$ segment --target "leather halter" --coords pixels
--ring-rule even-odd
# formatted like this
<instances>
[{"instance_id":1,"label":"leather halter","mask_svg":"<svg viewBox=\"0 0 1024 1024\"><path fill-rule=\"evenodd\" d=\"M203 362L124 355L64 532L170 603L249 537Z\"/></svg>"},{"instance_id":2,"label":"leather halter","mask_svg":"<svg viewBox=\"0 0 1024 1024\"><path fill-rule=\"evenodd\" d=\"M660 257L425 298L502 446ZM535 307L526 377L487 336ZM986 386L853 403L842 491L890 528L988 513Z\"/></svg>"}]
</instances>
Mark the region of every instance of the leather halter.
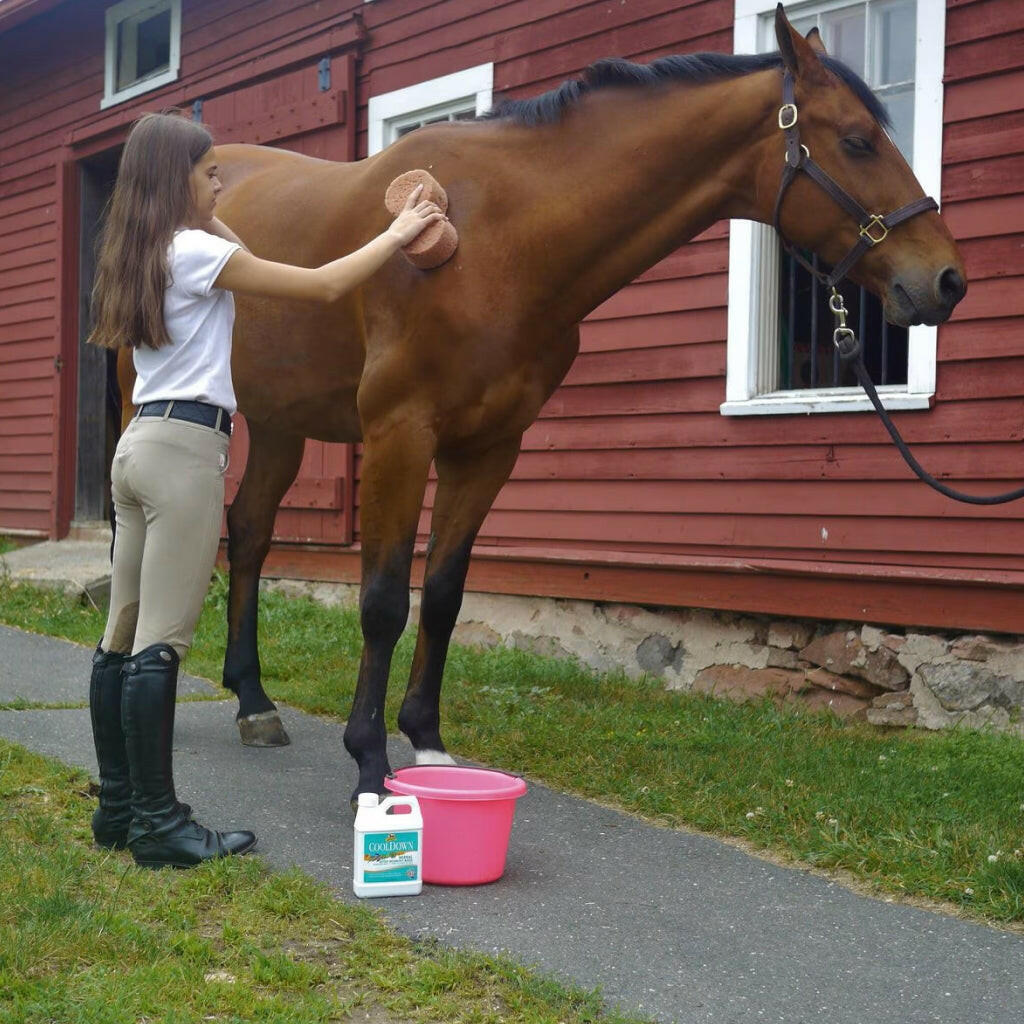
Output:
<instances>
[{"instance_id":1,"label":"leather halter","mask_svg":"<svg viewBox=\"0 0 1024 1024\"><path fill-rule=\"evenodd\" d=\"M794 81L791 73L787 67L783 75L783 103L778 112L778 126L785 133L786 147L785 161L774 211L774 226L787 252L803 266L821 283L832 289L842 279L865 252L884 241L890 229L918 214L930 210L938 210L938 205L933 198L926 196L913 201L886 215L871 214L811 159L808 149L800 141ZM859 227L859 238L853 247L828 276L814 268L784 236L780 226L781 207L787 191L799 171L804 171L838 204L855 218Z\"/></svg>"},{"instance_id":2,"label":"leather halter","mask_svg":"<svg viewBox=\"0 0 1024 1024\"><path fill-rule=\"evenodd\" d=\"M939 209L932 197L922 197L884 216L869 213L811 159L807 148L801 145L797 127L798 112L794 99L794 83L789 69L784 69L783 86L783 104L779 111L778 122L786 137L786 159L774 212L774 226L786 250L820 282L831 289L829 305L836 321L833 339L842 359L850 364L858 380L907 464L920 479L937 491L955 500L976 505L1001 504L1024 497L1024 487L997 495L973 495L959 491L936 479L923 468L913 455L886 411L863 363L860 343L853 330L846 325L847 310L842 296L835 287L864 252L883 241L891 228L922 212ZM836 202L856 218L860 229L858 241L851 250L834 268L830 276L816 270L783 236L779 223L782 201L787 190L799 170L804 171Z\"/></svg>"}]
</instances>

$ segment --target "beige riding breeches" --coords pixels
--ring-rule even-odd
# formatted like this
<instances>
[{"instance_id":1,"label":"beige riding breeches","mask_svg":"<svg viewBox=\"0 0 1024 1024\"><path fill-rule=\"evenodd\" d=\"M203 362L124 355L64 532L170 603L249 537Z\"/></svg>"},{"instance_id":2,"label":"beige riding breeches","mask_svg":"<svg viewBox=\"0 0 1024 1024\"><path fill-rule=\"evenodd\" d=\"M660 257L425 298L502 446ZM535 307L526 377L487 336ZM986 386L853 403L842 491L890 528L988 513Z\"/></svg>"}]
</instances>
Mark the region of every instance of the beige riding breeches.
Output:
<instances>
[{"instance_id":1,"label":"beige riding breeches","mask_svg":"<svg viewBox=\"0 0 1024 1024\"><path fill-rule=\"evenodd\" d=\"M116 518L109 616L101 647L106 651L136 653L155 643L169 643L182 657L191 644L215 562L222 521L229 438L214 428L169 418L133 418L118 443L111 470L112 490Z\"/></svg>"}]
</instances>

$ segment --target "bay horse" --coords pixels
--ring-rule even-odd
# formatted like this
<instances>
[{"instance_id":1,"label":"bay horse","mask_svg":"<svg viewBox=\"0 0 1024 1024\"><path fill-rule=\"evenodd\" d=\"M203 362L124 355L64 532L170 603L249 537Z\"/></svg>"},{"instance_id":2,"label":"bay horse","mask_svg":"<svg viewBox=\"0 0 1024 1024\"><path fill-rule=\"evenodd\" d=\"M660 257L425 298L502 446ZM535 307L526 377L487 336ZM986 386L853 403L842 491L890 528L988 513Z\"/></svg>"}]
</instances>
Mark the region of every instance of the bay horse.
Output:
<instances>
[{"instance_id":1,"label":"bay horse","mask_svg":"<svg viewBox=\"0 0 1024 1024\"><path fill-rule=\"evenodd\" d=\"M287 743L273 704L262 689L257 644L258 584L279 503L298 472L306 438L364 444L361 484L361 623L364 646L344 744L359 766L357 791L380 791L388 771L384 702L393 649L407 622L414 541L431 463L438 475L415 652L398 725L412 742L418 763L451 763L440 734L440 684L476 534L517 459L522 435L566 374L579 349L578 322L623 286L722 217L772 223L786 155L783 127L798 115L802 144L828 174L867 210L885 213L924 197L920 185L884 130L885 110L859 77L826 54L815 32L806 39L792 28L779 5L775 25L780 53L755 56L707 54L662 58L646 65L608 59L588 67L581 77L535 99L508 102L480 119L417 129L370 159L342 164L257 146L225 145L216 149L224 186L218 214L260 257L314 267L355 249L388 226L383 198L388 182L409 169L426 168L446 188L461 243L454 257L439 269L421 272L398 255L362 286L329 307L238 296L233 362L234 386L251 435L248 465L229 514L229 629L223 679L239 698L238 719L257 731L256 744ZM893 228L884 244L869 246L848 275L881 298L892 323L942 323L965 292L964 269L952 236L931 208ZM796 175L781 204L778 223L790 241L835 264L858 242L859 226L849 212L806 175ZM787 112L781 96L787 71L793 103Z\"/></svg>"}]
</instances>

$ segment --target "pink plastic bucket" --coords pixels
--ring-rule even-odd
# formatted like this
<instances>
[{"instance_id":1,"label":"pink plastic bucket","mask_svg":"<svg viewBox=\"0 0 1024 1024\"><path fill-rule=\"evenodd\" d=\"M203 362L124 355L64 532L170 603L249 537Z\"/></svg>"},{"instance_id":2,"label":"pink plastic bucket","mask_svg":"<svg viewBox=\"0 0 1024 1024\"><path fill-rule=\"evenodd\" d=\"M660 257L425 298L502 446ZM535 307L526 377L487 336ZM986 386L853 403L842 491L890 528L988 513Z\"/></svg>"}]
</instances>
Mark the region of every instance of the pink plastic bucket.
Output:
<instances>
[{"instance_id":1,"label":"pink plastic bucket","mask_svg":"<svg viewBox=\"0 0 1024 1024\"><path fill-rule=\"evenodd\" d=\"M427 883L445 885L478 885L498 880L504 871L516 800L527 791L523 779L499 771L465 766L419 765L399 769L385 779L385 785L391 792L416 796L423 816L423 851L422 878Z\"/></svg>"}]
</instances>

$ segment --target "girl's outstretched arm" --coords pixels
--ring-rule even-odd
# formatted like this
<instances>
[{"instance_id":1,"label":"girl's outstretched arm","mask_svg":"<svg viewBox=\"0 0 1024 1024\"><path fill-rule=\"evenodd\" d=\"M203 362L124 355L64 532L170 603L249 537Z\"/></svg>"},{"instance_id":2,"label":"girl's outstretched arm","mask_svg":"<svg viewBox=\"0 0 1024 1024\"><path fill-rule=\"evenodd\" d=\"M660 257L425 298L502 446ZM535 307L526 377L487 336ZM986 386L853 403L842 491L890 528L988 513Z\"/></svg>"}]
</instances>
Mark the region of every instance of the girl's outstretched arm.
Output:
<instances>
[{"instance_id":1,"label":"girl's outstretched arm","mask_svg":"<svg viewBox=\"0 0 1024 1024\"><path fill-rule=\"evenodd\" d=\"M429 225L443 219L444 215L434 203L417 201L423 186L418 186L409 197L403 209L388 229L355 252L317 268L304 268L261 259L242 249L232 255L216 279L214 286L232 291L276 297L317 301L331 303L366 280L400 248L413 240Z\"/></svg>"}]
</instances>

